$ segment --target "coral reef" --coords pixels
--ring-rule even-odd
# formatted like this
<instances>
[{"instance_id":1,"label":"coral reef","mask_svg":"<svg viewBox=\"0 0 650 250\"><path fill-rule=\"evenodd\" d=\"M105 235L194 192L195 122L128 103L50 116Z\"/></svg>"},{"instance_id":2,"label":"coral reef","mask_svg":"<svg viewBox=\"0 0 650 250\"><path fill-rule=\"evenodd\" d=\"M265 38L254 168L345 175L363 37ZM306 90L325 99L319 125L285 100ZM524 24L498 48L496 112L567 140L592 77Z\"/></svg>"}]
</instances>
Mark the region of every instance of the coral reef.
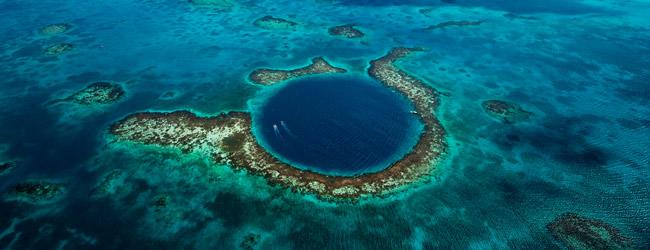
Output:
<instances>
[{"instance_id":1,"label":"coral reef","mask_svg":"<svg viewBox=\"0 0 650 250\"><path fill-rule=\"evenodd\" d=\"M567 248L572 249L633 249L632 244L630 239L622 236L618 230L612 226L602 221L584 217L575 213L564 213L547 225L548 229L556 239L560 240Z\"/></svg>"},{"instance_id":2,"label":"coral reef","mask_svg":"<svg viewBox=\"0 0 650 250\"><path fill-rule=\"evenodd\" d=\"M89 85L83 89L62 100L56 100L53 102L68 101L83 105L111 104L116 102L126 94L125 90L124 90L120 84L109 82L96 82Z\"/></svg>"},{"instance_id":3,"label":"coral reef","mask_svg":"<svg viewBox=\"0 0 650 250\"><path fill-rule=\"evenodd\" d=\"M344 25L332 27L328 29L328 33L333 36L342 36L348 38L360 38L365 36L365 34L361 31L355 28L353 24L346 24L348 25Z\"/></svg>"},{"instance_id":4,"label":"coral reef","mask_svg":"<svg viewBox=\"0 0 650 250\"><path fill-rule=\"evenodd\" d=\"M0 162L0 176L10 173L16 166L16 163L12 161L7 161L9 162Z\"/></svg>"},{"instance_id":5,"label":"coral reef","mask_svg":"<svg viewBox=\"0 0 650 250\"><path fill-rule=\"evenodd\" d=\"M318 74L329 73L344 73L348 71L342 68L334 67L321 57L317 57L312 59L312 63L309 65L304 67L291 70L263 69L259 69L255 70L249 75L249 79L253 82L258 84L269 85L283 81L303 76Z\"/></svg>"},{"instance_id":6,"label":"coral reef","mask_svg":"<svg viewBox=\"0 0 650 250\"><path fill-rule=\"evenodd\" d=\"M8 189L8 193L11 197L10 198L29 202L36 203L51 201L59 197L63 194L64 190L64 186L62 184L52 183L44 181L26 181L12 186Z\"/></svg>"},{"instance_id":7,"label":"coral reef","mask_svg":"<svg viewBox=\"0 0 650 250\"><path fill-rule=\"evenodd\" d=\"M71 24L63 23L56 23L58 24L53 24L42 27L39 31L41 34L48 35L53 35L65 33L69 31L73 27Z\"/></svg>"},{"instance_id":8,"label":"coral reef","mask_svg":"<svg viewBox=\"0 0 650 250\"><path fill-rule=\"evenodd\" d=\"M72 44L68 43L60 43L58 44L52 45L46 48L45 50L45 54L51 56L57 56L70 51L75 47Z\"/></svg>"},{"instance_id":9,"label":"coral reef","mask_svg":"<svg viewBox=\"0 0 650 250\"><path fill-rule=\"evenodd\" d=\"M257 19L252 23L256 26L264 29L275 30L290 30L288 29L294 30L298 25L298 23L281 18L279 18L268 15Z\"/></svg>"},{"instance_id":10,"label":"coral reef","mask_svg":"<svg viewBox=\"0 0 650 250\"><path fill-rule=\"evenodd\" d=\"M483 21L448 21L440 23L439 23L435 25L428 26L425 30L430 30L443 29L448 27L457 26L476 26L480 25Z\"/></svg>"},{"instance_id":11,"label":"coral reef","mask_svg":"<svg viewBox=\"0 0 650 250\"><path fill-rule=\"evenodd\" d=\"M524 121L530 118L534 113L524 110L523 108L516 104L500 100L486 100L481 104L486 113L493 117L502 121L506 123L514 123Z\"/></svg>"},{"instance_id":12,"label":"coral reef","mask_svg":"<svg viewBox=\"0 0 650 250\"><path fill-rule=\"evenodd\" d=\"M438 105L438 93L419 80L394 66L393 63L416 49L396 48L387 55L372 62L368 74L387 86L403 94L414 102L417 113L426 127L413 150L402 159L380 172L363 174L358 176L331 176L298 169L281 162L260 146L252 134L250 114L242 112L232 112L213 117L200 117L188 111L177 111L168 113L146 112L132 114L113 124L109 131L117 140L176 147L185 153L195 152L211 156L218 163L225 163L237 169L241 169L253 174L265 177L268 182L290 188L295 191L314 194L323 199L347 200L366 195L380 195L421 180L433 173L446 149L445 132L432 112Z\"/></svg>"}]
</instances>

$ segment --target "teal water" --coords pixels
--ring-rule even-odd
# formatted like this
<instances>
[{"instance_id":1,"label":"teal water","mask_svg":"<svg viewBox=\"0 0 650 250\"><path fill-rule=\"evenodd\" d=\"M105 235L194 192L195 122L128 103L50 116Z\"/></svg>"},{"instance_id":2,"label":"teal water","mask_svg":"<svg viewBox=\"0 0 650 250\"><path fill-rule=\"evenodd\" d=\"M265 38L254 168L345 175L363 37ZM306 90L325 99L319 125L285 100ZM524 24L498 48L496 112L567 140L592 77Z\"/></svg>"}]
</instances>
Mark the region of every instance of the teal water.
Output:
<instances>
[{"instance_id":1,"label":"teal water","mask_svg":"<svg viewBox=\"0 0 650 250\"><path fill-rule=\"evenodd\" d=\"M417 116L411 113L413 106L406 98L367 77L310 77L292 81L268 98L259 110L253 112L254 119L259 141L280 158L307 170L333 175L355 175L383 170L394 162L402 158L416 144L422 129L422 125Z\"/></svg>"},{"instance_id":2,"label":"teal water","mask_svg":"<svg viewBox=\"0 0 650 250\"><path fill-rule=\"evenodd\" d=\"M612 224L640 250L650 247L650 152L650 56L649 3L639 0L496 1L478 0L432 1L329 1L317 0L233 1L230 7L197 7L185 1L152 0L80 1L18 1L0 0L0 151L0 161L17 160L17 168L0 177L0 247L12 249L240 249L247 236L258 235L254 249L555 249L564 247L545 227L561 213L574 212ZM249 102L262 96L268 88L247 83L248 74L257 67L288 68L304 66L312 57L325 56L332 64L350 69L350 74L365 76L369 61L384 55L391 47L420 46L427 50L399 62L399 66L444 93L436 114L447 131L450 154L429 181L384 198L367 199L357 204L333 204L267 184L263 179L210 163L200 154L184 155L169 149L112 142L105 134L110 124L136 111L189 109L208 116L231 110L249 110ZM116 81L124 85L127 96L116 104L90 108L77 105L44 105L50 100L62 98L95 81ZM32 204L5 199L7 187L32 178L64 183L67 191L60 200L47 204ZM528 122L504 124L482 112L481 102L493 99L513 101L535 114ZM253 21L268 14L300 23L295 31L268 30L253 26ZM328 36L328 27L353 23L367 35L359 40ZM122 173L107 196L90 195L104 176L116 170ZM67 34L40 36L38 30L45 25L64 22L74 26ZM56 43L72 43L75 49L58 56L46 56L42 50ZM482 21L479 25L426 29L446 21ZM162 194L170 197L166 209L158 209L151 203Z\"/></svg>"}]
</instances>

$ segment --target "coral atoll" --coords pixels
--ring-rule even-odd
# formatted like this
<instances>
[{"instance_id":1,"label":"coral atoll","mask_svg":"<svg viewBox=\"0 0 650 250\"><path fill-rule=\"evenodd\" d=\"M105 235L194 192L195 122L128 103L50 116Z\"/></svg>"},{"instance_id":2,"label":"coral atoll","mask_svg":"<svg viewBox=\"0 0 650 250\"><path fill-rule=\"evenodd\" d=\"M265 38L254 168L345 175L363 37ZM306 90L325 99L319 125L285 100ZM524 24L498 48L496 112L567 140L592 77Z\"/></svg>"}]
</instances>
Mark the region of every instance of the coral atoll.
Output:
<instances>
[{"instance_id":1,"label":"coral atoll","mask_svg":"<svg viewBox=\"0 0 650 250\"><path fill-rule=\"evenodd\" d=\"M348 38L360 38L366 35L361 31L360 30L355 28L353 24L346 24L348 25L344 25L332 27L328 29L328 33L333 36L342 36Z\"/></svg>"},{"instance_id":2,"label":"coral atoll","mask_svg":"<svg viewBox=\"0 0 650 250\"><path fill-rule=\"evenodd\" d=\"M506 123L514 123L527 120L533 115L533 113L525 110L520 106L516 104L510 102L499 100L486 100L481 104L486 113L493 117L502 121Z\"/></svg>"},{"instance_id":3,"label":"coral atoll","mask_svg":"<svg viewBox=\"0 0 650 250\"><path fill-rule=\"evenodd\" d=\"M602 221L588 218L582 216L574 213L564 213L551 223L547 225L548 229L556 239L560 240L567 248L572 249L633 249L632 244L630 239L622 236L618 230L612 226Z\"/></svg>"},{"instance_id":4,"label":"coral atoll","mask_svg":"<svg viewBox=\"0 0 650 250\"><path fill-rule=\"evenodd\" d=\"M262 17L255 20L253 24L258 27L266 29L275 30L284 30L295 29L298 25L298 23L281 18L270 16L266 16Z\"/></svg>"},{"instance_id":5,"label":"coral atoll","mask_svg":"<svg viewBox=\"0 0 650 250\"><path fill-rule=\"evenodd\" d=\"M382 171L355 176L330 176L296 168L280 161L265 150L256 140L252 133L250 114L242 112L232 112L213 117L200 117L188 111L178 111L166 113L156 112L143 112L130 115L112 125L109 132L119 141L127 141L164 146L172 146L186 153L194 152L211 156L215 162L227 164L237 169L245 170L249 173L265 177L271 183L290 188L296 191L313 194L326 199L357 198L364 195L380 195L421 180L433 173L446 149L444 130L433 113L438 104L438 93L419 80L394 66L395 61L406 56L416 49L399 48L393 50L387 55L372 62L368 74L385 85L403 94L414 102L416 111L426 127L417 144L409 154Z\"/></svg>"},{"instance_id":6,"label":"coral atoll","mask_svg":"<svg viewBox=\"0 0 650 250\"><path fill-rule=\"evenodd\" d=\"M258 69L253 71L249 76L249 78L252 82L260 84L268 85L287 80L303 76L310 75L328 73L344 73L348 71L342 68L334 67L321 57L317 57L312 59L312 63L310 65L300 68L289 70L267 69Z\"/></svg>"},{"instance_id":7,"label":"coral atoll","mask_svg":"<svg viewBox=\"0 0 650 250\"><path fill-rule=\"evenodd\" d=\"M51 201L61 196L64 191L64 187L62 184L52 183L44 181L28 181L26 182L22 182L10 187L8 190L8 194L11 200L12 199L36 203Z\"/></svg>"}]
</instances>

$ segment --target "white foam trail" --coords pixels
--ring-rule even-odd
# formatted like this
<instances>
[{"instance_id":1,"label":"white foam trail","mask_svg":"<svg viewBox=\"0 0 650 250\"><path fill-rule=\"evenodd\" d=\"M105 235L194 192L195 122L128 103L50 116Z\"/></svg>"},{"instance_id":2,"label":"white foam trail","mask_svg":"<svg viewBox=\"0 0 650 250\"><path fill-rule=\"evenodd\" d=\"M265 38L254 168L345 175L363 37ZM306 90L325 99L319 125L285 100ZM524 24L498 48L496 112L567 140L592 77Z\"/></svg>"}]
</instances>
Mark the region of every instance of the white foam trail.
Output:
<instances>
[{"instance_id":1,"label":"white foam trail","mask_svg":"<svg viewBox=\"0 0 650 250\"><path fill-rule=\"evenodd\" d=\"M277 124L273 124L274 134L275 132L276 137L281 138L283 137L281 135L278 127Z\"/></svg>"},{"instance_id":2,"label":"white foam trail","mask_svg":"<svg viewBox=\"0 0 650 250\"><path fill-rule=\"evenodd\" d=\"M288 127L284 121L280 121L280 124L283 128L290 136L295 137L296 137L291 131Z\"/></svg>"}]
</instances>

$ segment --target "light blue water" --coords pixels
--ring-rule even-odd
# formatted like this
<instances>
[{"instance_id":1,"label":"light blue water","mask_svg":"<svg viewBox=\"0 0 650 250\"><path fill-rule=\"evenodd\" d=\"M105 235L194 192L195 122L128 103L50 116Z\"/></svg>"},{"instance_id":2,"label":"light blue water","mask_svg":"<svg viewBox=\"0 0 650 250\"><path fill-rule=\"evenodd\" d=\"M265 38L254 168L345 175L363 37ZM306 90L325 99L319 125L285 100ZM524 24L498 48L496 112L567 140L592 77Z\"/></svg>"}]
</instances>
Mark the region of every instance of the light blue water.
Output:
<instances>
[{"instance_id":1,"label":"light blue water","mask_svg":"<svg viewBox=\"0 0 650 250\"><path fill-rule=\"evenodd\" d=\"M30 179L45 179L65 183L67 192L63 199L52 204L34 205L0 199L0 246L15 249L71 248L142 249L237 249L249 233L260 235L255 249L484 249L557 249L563 245L549 234L546 225L563 212L573 212L610 223L642 250L650 246L650 151L650 29L650 5L645 1L584 0L516 1L459 0L453 1L333 1L311 0L238 1L230 8L195 7L186 1L155 0L77 1L0 0L0 149L0 159L18 159L18 168L0 178L2 193L10 185ZM249 101L260 97L268 89L245 82L249 73L257 67L288 68L303 66L316 56L324 56L356 75L364 75L369 61L380 57L395 46L422 46L428 50L399 62L399 66L446 94L436 112L447 132L451 152L430 181L392 196L364 201L359 204L329 204L267 184L264 179L208 163L202 155L184 155L172 150L111 142L105 135L110 123L138 111L190 109L208 116L231 110L248 110ZM124 84L128 97L115 104L98 108L88 108L72 105L44 106L50 100L64 97L90 83L109 80ZM530 121L509 126L490 118L480 109L482 100L499 99L515 102L536 115ZM268 15L289 19L301 24L297 31L269 31L251 25L255 19ZM88 196L103 176L117 168L125 173L110 195L100 198ZM344 39L327 35L328 27L352 23L368 35L361 39ZM68 22L75 27L65 35L43 36L36 31L46 24ZM72 43L76 49L56 57L44 55L43 48L60 42ZM425 30L433 24L460 21L483 21L480 25ZM156 211L151 202L160 194L170 195L168 208ZM167 91L178 93L175 98L159 98Z\"/></svg>"}]
</instances>

